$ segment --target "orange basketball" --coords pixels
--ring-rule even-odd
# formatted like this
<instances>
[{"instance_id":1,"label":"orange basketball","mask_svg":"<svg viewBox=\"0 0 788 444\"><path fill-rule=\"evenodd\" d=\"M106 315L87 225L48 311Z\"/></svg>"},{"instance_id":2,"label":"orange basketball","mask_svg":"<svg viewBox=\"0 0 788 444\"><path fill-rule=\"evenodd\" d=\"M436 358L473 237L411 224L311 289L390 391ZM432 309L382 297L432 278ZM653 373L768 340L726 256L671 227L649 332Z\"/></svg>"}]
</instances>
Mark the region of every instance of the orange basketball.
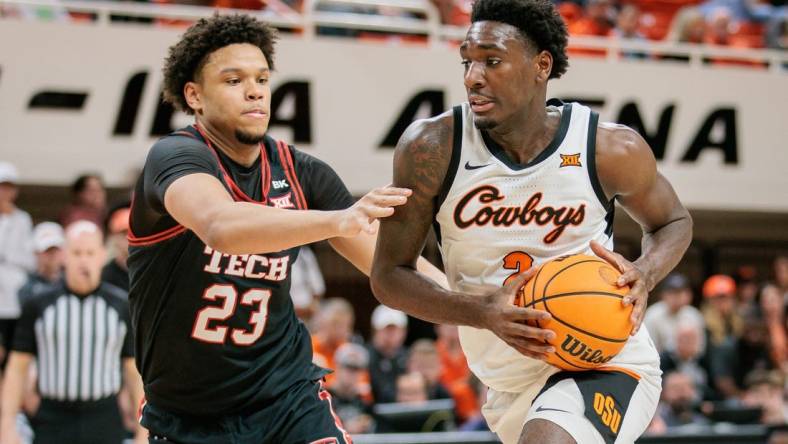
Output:
<instances>
[{"instance_id":1,"label":"orange basketball","mask_svg":"<svg viewBox=\"0 0 788 444\"><path fill-rule=\"evenodd\" d=\"M595 256L581 255L559 257L542 265L534 277L524 285L516 302L519 305L549 312L553 317L547 321L533 321L533 325L554 331L557 337L551 342L556 351L548 356L547 362L562 369L571 371L590 370L606 364L622 349L629 337L633 326L630 320L632 306L622 306L622 298L629 291L629 287L617 287L615 283L621 273L607 262Z\"/></svg>"}]
</instances>

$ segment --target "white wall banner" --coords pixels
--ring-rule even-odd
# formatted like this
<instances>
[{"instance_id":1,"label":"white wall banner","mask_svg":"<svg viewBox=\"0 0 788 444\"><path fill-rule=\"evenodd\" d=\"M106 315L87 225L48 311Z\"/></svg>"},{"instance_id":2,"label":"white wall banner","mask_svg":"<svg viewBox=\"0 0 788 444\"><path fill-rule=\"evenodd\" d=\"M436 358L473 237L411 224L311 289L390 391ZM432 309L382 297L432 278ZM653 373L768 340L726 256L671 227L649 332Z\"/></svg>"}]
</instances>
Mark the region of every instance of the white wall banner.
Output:
<instances>
[{"instance_id":1,"label":"white wall banner","mask_svg":"<svg viewBox=\"0 0 788 444\"><path fill-rule=\"evenodd\" d=\"M26 184L68 184L81 172L98 170L111 185L127 185L142 165L149 147L160 135L190 122L189 118L160 105L161 65L167 49L183 30L130 25L102 26L0 20L0 159L15 163ZM659 160L660 170L672 181L683 201L691 208L788 212L788 121L785 110L788 100L788 73L735 67L708 68L668 62L571 58L569 71L562 80L552 81L547 93L552 97L575 98L595 105L603 120L617 121L641 128ZM402 46L328 38L303 39L285 36L278 46L271 133L330 163L356 194L386 183L391 176L392 143L413 115L421 117L450 107L466 99L457 49Z\"/></svg>"}]
</instances>

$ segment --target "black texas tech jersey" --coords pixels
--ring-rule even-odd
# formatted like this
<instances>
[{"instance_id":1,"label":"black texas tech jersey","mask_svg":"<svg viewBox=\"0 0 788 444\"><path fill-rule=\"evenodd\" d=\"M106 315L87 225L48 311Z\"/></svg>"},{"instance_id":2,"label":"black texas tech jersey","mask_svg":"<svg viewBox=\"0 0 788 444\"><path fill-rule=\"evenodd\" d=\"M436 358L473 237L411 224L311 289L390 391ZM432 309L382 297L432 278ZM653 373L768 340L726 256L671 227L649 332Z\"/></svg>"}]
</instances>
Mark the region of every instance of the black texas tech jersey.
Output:
<instances>
[{"instance_id":1,"label":"black texas tech jersey","mask_svg":"<svg viewBox=\"0 0 788 444\"><path fill-rule=\"evenodd\" d=\"M197 126L190 126L162 138L152 147L135 188L131 214L129 272L131 280L130 303L136 358L143 379L147 401L159 407L178 413L198 416L231 414L246 411L270 403L293 384L321 377L325 371L312 364L310 335L296 317L289 293L291 267L297 256L297 248L268 254L228 255L211 249L192 232L179 224L167 213L163 203L165 189L175 180L187 174L203 173L212 175L221 181L235 200L283 208L329 210L345 209L354 203L350 193L333 170L321 161L267 136L261 144L260 160L248 168L234 162L211 144Z\"/></svg>"}]
</instances>

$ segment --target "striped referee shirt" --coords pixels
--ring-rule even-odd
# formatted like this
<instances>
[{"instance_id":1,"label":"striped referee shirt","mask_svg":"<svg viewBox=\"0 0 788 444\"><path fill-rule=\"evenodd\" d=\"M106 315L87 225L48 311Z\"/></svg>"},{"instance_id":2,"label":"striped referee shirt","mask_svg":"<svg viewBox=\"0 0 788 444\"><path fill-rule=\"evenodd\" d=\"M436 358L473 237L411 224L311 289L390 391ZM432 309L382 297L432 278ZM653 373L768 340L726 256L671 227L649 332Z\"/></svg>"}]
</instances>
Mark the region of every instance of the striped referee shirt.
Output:
<instances>
[{"instance_id":1,"label":"striped referee shirt","mask_svg":"<svg viewBox=\"0 0 788 444\"><path fill-rule=\"evenodd\" d=\"M63 401L90 401L102 399L117 394L121 386L122 358L133 356L133 346L130 329L128 304L122 290L104 283L89 295L76 295L61 282L45 292L35 296L24 303L14 338L13 350L32 354L36 356L38 368L38 387L43 399Z\"/></svg>"}]
</instances>

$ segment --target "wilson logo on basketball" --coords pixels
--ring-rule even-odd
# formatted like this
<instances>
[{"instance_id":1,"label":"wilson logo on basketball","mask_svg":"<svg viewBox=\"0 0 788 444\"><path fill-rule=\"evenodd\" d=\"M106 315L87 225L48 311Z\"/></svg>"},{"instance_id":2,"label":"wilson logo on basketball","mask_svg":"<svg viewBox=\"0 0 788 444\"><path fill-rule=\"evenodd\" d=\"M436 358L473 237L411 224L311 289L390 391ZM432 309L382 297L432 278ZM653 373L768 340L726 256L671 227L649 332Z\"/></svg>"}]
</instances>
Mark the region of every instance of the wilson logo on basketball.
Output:
<instances>
[{"instance_id":1,"label":"wilson logo on basketball","mask_svg":"<svg viewBox=\"0 0 788 444\"><path fill-rule=\"evenodd\" d=\"M562 163L559 167L560 168L571 166L581 167L580 156L580 152L575 154L566 155L562 154L560 155Z\"/></svg>"},{"instance_id":2,"label":"wilson logo on basketball","mask_svg":"<svg viewBox=\"0 0 788 444\"><path fill-rule=\"evenodd\" d=\"M489 185L485 185L476 188L464 196L457 205L454 212L454 221L458 227L464 229L473 225L482 226L490 225L508 227L516 223L526 226L532 223L542 226L550 224L556 226L542 239L549 244L555 242L563 233L569 224L577 226L583 222L585 213L585 203L576 208L568 207L557 208L547 205L539 207L544 195L540 192L535 193L521 206L493 206L492 203L506 199L496 187ZM473 202L484 204L474 215L465 214L466 207Z\"/></svg>"},{"instance_id":3,"label":"wilson logo on basketball","mask_svg":"<svg viewBox=\"0 0 788 444\"><path fill-rule=\"evenodd\" d=\"M622 416L615 406L615 400L611 396L596 392L594 395L594 410L599 417L603 424L609 428L613 434L617 434L621 423Z\"/></svg>"},{"instance_id":4,"label":"wilson logo on basketball","mask_svg":"<svg viewBox=\"0 0 788 444\"><path fill-rule=\"evenodd\" d=\"M573 356L583 361L593 364L604 364L611 360L614 356L604 356L600 350L595 350L570 334L567 333L565 338L560 348Z\"/></svg>"}]
</instances>

